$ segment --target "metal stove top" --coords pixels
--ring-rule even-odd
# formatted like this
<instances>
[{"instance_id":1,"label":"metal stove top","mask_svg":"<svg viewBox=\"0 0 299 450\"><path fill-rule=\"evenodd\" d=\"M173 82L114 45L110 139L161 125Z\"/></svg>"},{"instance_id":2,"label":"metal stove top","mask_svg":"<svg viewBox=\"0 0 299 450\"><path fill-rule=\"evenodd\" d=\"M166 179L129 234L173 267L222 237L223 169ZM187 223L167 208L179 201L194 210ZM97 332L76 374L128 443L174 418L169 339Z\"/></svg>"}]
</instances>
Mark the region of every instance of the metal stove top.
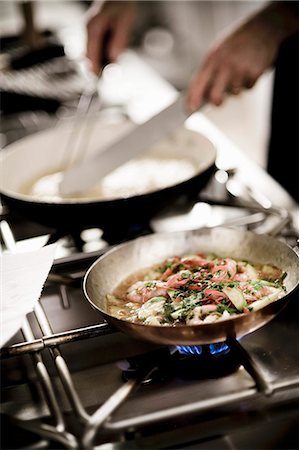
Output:
<instances>
[{"instance_id":1,"label":"metal stove top","mask_svg":"<svg viewBox=\"0 0 299 450\"><path fill-rule=\"evenodd\" d=\"M8 432L4 439L6 448L26 448L33 444L40 448L224 448L243 448L242 435L246 436L252 427L270 428L269 435L261 438L265 448L274 448L270 436L278 427L288 433L295 426L298 409L299 392L298 353L298 315L293 312L297 309L298 296L294 295L287 306L279 316L261 329L237 341L228 342L238 364L226 373L217 372L210 374L201 368L200 356L191 375L172 370L156 374L156 368L161 366L161 360L167 359L174 350L135 340L111 328L88 304L81 289L82 276L91 263L110 246L102 242L103 248L93 251L80 253L70 246L64 256L57 258L38 305L21 331L2 350L2 413ZM200 212L205 205L210 208L210 220L221 213L222 221L259 231L273 215L241 207L213 205L201 202L194 206ZM126 380L123 370L129 358L147 362L146 369ZM10 434L22 429L26 437L14 447ZM161 229L164 219L168 227L171 222L169 215L153 222L154 226ZM290 229L283 226L283 232L290 241ZM187 228L192 211L184 215ZM173 227L177 227L177 217L173 216ZM229 365L224 358L224 367ZM63 255L63 241L60 245Z\"/></svg>"}]
</instances>

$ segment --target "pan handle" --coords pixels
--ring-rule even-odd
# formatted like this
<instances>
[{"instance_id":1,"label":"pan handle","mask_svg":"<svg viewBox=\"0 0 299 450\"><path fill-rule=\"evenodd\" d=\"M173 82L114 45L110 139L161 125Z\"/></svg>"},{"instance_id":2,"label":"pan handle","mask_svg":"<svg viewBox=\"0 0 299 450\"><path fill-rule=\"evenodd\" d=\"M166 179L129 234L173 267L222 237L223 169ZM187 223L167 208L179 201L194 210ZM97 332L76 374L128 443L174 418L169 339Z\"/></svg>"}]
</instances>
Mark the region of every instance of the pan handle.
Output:
<instances>
[{"instance_id":1,"label":"pan handle","mask_svg":"<svg viewBox=\"0 0 299 450\"><path fill-rule=\"evenodd\" d=\"M268 230L264 233L273 237L277 237L286 226L292 223L292 215L287 209L275 207L270 199L269 199L263 194L254 190L251 186L247 185L238 175L237 169L233 168L226 170L227 175L226 188L229 193L241 201L241 204L249 208L253 208L266 214L267 215L272 214L275 216L280 218L279 223L276 223Z\"/></svg>"}]
</instances>

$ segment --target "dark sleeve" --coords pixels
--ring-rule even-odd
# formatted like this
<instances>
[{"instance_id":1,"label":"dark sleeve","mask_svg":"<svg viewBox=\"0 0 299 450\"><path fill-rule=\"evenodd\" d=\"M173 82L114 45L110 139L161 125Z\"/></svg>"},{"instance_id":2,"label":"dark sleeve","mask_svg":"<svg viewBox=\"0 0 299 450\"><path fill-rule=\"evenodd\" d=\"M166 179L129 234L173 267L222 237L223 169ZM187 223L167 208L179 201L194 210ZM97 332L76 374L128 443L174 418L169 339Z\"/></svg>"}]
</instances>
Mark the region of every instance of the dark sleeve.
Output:
<instances>
[{"instance_id":1,"label":"dark sleeve","mask_svg":"<svg viewBox=\"0 0 299 450\"><path fill-rule=\"evenodd\" d=\"M267 169L271 176L279 182L299 204L299 179L298 175L299 167L299 87L299 66L298 62L299 48L299 33L295 33L284 41L281 46L275 67L275 77L272 104L271 128Z\"/></svg>"}]
</instances>

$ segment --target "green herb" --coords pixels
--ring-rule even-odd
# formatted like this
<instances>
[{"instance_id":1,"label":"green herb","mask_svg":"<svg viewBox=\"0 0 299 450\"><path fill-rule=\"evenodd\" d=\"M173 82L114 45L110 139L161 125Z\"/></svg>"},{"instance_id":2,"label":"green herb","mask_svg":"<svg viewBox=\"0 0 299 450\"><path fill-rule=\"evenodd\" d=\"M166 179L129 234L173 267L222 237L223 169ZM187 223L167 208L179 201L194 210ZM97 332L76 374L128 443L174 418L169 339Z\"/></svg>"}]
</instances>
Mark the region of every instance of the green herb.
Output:
<instances>
[{"instance_id":1,"label":"green herb","mask_svg":"<svg viewBox=\"0 0 299 450\"><path fill-rule=\"evenodd\" d=\"M163 273L168 269L172 268L172 267L174 263L170 261L168 262L167 262L161 266L159 267L158 267L157 271L161 273Z\"/></svg>"},{"instance_id":2,"label":"green herb","mask_svg":"<svg viewBox=\"0 0 299 450\"><path fill-rule=\"evenodd\" d=\"M202 293L199 293L199 295L194 294L194 295L192 294L188 297L184 298L182 301L182 307L185 309L192 309L196 306L200 306L201 304L200 300L202 299L203 295Z\"/></svg>"},{"instance_id":3,"label":"green herb","mask_svg":"<svg viewBox=\"0 0 299 450\"><path fill-rule=\"evenodd\" d=\"M158 297L154 297L147 301L150 303L152 303L164 301L166 300L166 298L161 296L156 296Z\"/></svg>"},{"instance_id":4,"label":"green herb","mask_svg":"<svg viewBox=\"0 0 299 450\"><path fill-rule=\"evenodd\" d=\"M174 311L175 309L173 304L171 303L165 302L164 307L164 321L167 323L173 323L174 321L173 317L171 315Z\"/></svg>"},{"instance_id":5,"label":"green herb","mask_svg":"<svg viewBox=\"0 0 299 450\"><path fill-rule=\"evenodd\" d=\"M250 283L253 287L255 290L259 290L263 287L265 286L269 286L277 288L279 288L283 287L281 283L277 280L275 281L271 281L260 279L262 280L254 280L250 281Z\"/></svg>"},{"instance_id":6,"label":"green herb","mask_svg":"<svg viewBox=\"0 0 299 450\"><path fill-rule=\"evenodd\" d=\"M210 288L218 291L222 291L222 290L225 285L224 283L212 283L210 286Z\"/></svg>"},{"instance_id":7,"label":"green herb","mask_svg":"<svg viewBox=\"0 0 299 450\"><path fill-rule=\"evenodd\" d=\"M255 290L260 290L264 285L264 283L262 283L262 280L253 280L251 281L250 282L250 283Z\"/></svg>"},{"instance_id":8,"label":"green herb","mask_svg":"<svg viewBox=\"0 0 299 450\"><path fill-rule=\"evenodd\" d=\"M180 274L181 278L185 279L187 278L191 278L192 276L192 272L189 270L183 270L185 271L181 271Z\"/></svg>"},{"instance_id":9,"label":"green herb","mask_svg":"<svg viewBox=\"0 0 299 450\"><path fill-rule=\"evenodd\" d=\"M145 281L144 283L144 287L149 288L154 288L156 285L156 281Z\"/></svg>"},{"instance_id":10,"label":"green herb","mask_svg":"<svg viewBox=\"0 0 299 450\"><path fill-rule=\"evenodd\" d=\"M217 305L217 309L216 311L221 314L225 311L226 311L230 314L233 314L238 313L238 310L235 308L230 307L222 303Z\"/></svg>"}]
</instances>

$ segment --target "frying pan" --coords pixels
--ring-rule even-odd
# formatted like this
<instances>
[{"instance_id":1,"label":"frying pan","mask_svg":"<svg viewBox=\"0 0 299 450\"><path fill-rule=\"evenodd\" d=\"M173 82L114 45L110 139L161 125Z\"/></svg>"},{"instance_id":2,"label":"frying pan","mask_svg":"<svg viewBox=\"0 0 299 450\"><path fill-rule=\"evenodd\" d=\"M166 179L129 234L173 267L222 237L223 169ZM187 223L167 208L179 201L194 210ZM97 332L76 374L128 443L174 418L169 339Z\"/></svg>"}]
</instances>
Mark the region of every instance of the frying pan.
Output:
<instances>
[{"instance_id":1,"label":"frying pan","mask_svg":"<svg viewBox=\"0 0 299 450\"><path fill-rule=\"evenodd\" d=\"M8 146L1 152L2 160L2 178L0 182L0 191L3 201L11 210L16 212L28 219L56 229L69 231L93 226L106 227L114 223L126 222L135 223L144 223L158 211L183 196L194 202L198 193L205 185L215 169L216 149L210 141L199 133L193 132L195 136L195 143L190 148L186 147L175 150L180 156L189 154L196 163L197 170L194 176L179 183L170 185L162 189L156 190L143 194L122 198L122 197L105 200L98 198L76 198L57 201L41 200L22 192L22 187L40 176L54 172L67 164L68 151L67 147L71 134L74 130L74 125L67 124L29 136ZM85 157L89 157L96 152L101 145L106 145L113 137L119 138L127 132L129 128L126 124L103 124L103 119L96 117L90 120L90 128L84 131L87 141L87 149L83 149ZM174 156L171 148L165 150L165 155Z\"/></svg>"},{"instance_id":2,"label":"frying pan","mask_svg":"<svg viewBox=\"0 0 299 450\"><path fill-rule=\"evenodd\" d=\"M196 230L154 234L139 238L118 246L98 259L89 269L85 275L83 287L85 295L92 306L102 314L109 324L133 337L154 342L159 344L174 345L195 345L215 343L224 341L229 338L237 338L254 331L263 326L279 313L286 304L291 293L298 287L299 277L299 257L295 250L277 239L264 235L260 235L247 231L218 227ZM106 297L123 280L132 274L162 261L168 257L190 253L195 251L210 252L223 257L230 257L247 260L253 263L272 264L278 267L287 273L285 280L286 294L280 299L259 310L246 314L241 314L219 322L201 324L192 326L182 325L174 327L168 326L154 326L132 323L112 316L109 312Z\"/></svg>"}]
</instances>

